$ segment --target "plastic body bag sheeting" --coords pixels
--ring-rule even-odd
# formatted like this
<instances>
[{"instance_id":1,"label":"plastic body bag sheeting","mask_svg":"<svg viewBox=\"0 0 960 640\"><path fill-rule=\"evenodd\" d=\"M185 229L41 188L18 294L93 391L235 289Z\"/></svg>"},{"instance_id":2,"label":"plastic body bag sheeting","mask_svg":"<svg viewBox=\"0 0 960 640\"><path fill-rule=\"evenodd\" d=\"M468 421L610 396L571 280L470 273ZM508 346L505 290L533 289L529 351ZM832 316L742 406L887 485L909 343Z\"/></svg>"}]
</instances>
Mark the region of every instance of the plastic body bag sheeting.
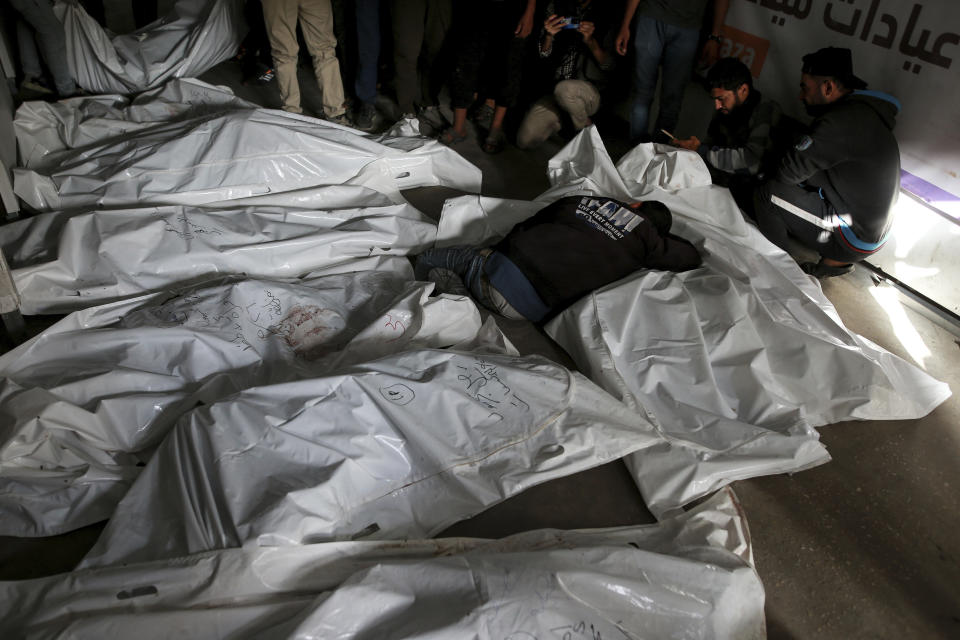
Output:
<instances>
[{"instance_id":1,"label":"plastic body bag sheeting","mask_svg":"<svg viewBox=\"0 0 960 640\"><path fill-rule=\"evenodd\" d=\"M214 112L235 109L255 109L257 105L241 99L225 88L214 86L192 78L173 80L159 88L139 95L132 99L119 95L102 95L68 99L56 102L34 101L24 102L17 110L14 126L17 137L21 164L24 168L34 169L55 166L65 151L96 144L168 122L175 119L184 120Z\"/></svg>"},{"instance_id":2,"label":"plastic body bag sheeting","mask_svg":"<svg viewBox=\"0 0 960 640\"><path fill-rule=\"evenodd\" d=\"M550 161L551 189L537 199L542 202L577 193L611 195L626 200L654 199L664 202L674 214L672 231L696 244L705 258L702 268L682 273L642 271L581 299L547 325L546 330L576 361L579 369L618 398L648 414L666 440L627 459L650 510L659 516L734 480L761 475L802 470L830 459L814 427L851 419L906 419L922 417L951 395L948 386L847 329L816 281L802 273L791 257L767 241L756 228L746 222L726 188L694 186L710 179L696 154L672 149L669 153L690 155L691 164L659 157L655 145L640 146L614 166L594 129L589 127ZM450 208L456 216L439 224L445 242L454 243L458 230L502 230L523 219L490 221L499 210L516 213L517 207L498 207L489 202L471 215L468 198Z\"/></svg>"},{"instance_id":3,"label":"plastic body bag sheeting","mask_svg":"<svg viewBox=\"0 0 960 640\"><path fill-rule=\"evenodd\" d=\"M67 58L72 74L78 85L93 93L135 93L156 87L173 78L197 76L219 63L235 55L246 32L242 0L179 0L169 14L139 30L126 35L114 35L105 30L75 2L58 2L54 9L64 28L67 50Z\"/></svg>"},{"instance_id":4,"label":"plastic body bag sheeting","mask_svg":"<svg viewBox=\"0 0 960 640\"><path fill-rule=\"evenodd\" d=\"M141 462L164 437L180 415L199 402L210 403L246 387L315 376L325 371L410 348L449 346L476 339L481 325L475 305L468 298L428 297L432 285L410 282L409 262L404 273L371 272L316 278L301 283L259 280L218 283L116 303L72 314L26 343L0 357L0 415L4 424L0 446L0 535L48 536L106 519L141 470Z\"/></svg>"},{"instance_id":5,"label":"plastic body bag sheeting","mask_svg":"<svg viewBox=\"0 0 960 640\"><path fill-rule=\"evenodd\" d=\"M329 268L350 267L352 262L362 259L416 254L433 244L436 232L434 223L409 204L394 204L378 193L354 187L338 204L333 198L345 195L343 186L315 198L318 203L330 202L324 210L261 206L212 207L180 206L103 210L80 214L52 213L31 218L0 229L0 246L20 247L10 254L11 272L21 297L21 309L26 314L65 313L85 307L224 274L245 274L255 277L294 277ZM56 249L48 248L57 239Z\"/></svg>"},{"instance_id":6,"label":"plastic body bag sheeting","mask_svg":"<svg viewBox=\"0 0 960 640\"><path fill-rule=\"evenodd\" d=\"M18 582L0 582L0 612L6 631L18 637L168 637L174 630L179 638L447 638L653 638L752 639L764 637L764 590L753 567L748 527L731 492L725 490L685 514L655 525L576 531L544 530L525 532L499 540L460 538L428 540L331 542L311 545L266 548L253 546L156 562L101 568Z\"/></svg>"},{"instance_id":7,"label":"plastic body bag sheeting","mask_svg":"<svg viewBox=\"0 0 960 640\"><path fill-rule=\"evenodd\" d=\"M649 422L583 377L543 358L421 349L383 358L319 378L250 389L217 403L195 409L181 419L155 453L80 566L87 567L158 559L252 543L264 545L301 544L335 539L427 537L533 485L588 469L660 441Z\"/></svg>"},{"instance_id":8,"label":"plastic body bag sheeting","mask_svg":"<svg viewBox=\"0 0 960 640\"><path fill-rule=\"evenodd\" d=\"M591 128L586 135L576 137L563 151L550 161L549 170L551 182L555 187L532 201L504 199L477 195L467 195L446 200L439 224L436 246L441 247L469 244L474 245L490 244L503 238L515 224L530 217L542 208L562 195L571 195L585 189L589 192L629 201L650 185L671 190L711 184L710 176L699 155L681 152L677 148L660 145L639 145L623 157L616 168L612 162L595 130ZM584 166L592 167L589 184L584 182Z\"/></svg>"},{"instance_id":9,"label":"plastic body bag sheeting","mask_svg":"<svg viewBox=\"0 0 960 640\"><path fill-rule=\"evenodd\" d=\"M60 154L56 165L38 169L14 169L15 193L38 212L87 207L130 207L161 204L203 204L335 184L363 185L393 196L403 189L439 185L470 192L480 191L481 171L451 149L426 137L373 139L359 134L356 130L305 116L265 109L236 109L177 120Z\"/></svg>"}]
</instances>

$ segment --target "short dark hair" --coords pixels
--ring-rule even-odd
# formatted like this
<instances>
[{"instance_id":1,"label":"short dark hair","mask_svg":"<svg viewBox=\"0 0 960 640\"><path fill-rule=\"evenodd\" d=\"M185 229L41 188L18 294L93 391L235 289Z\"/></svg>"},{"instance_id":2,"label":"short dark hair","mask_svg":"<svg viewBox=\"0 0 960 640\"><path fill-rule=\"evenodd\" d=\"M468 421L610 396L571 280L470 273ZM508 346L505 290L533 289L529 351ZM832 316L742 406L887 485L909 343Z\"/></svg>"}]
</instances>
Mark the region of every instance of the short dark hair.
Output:
<instances>
[{"instance_id":1,"label":"short dark hair","mask_svg":"<svg viewBox=\"0 0 960 640\"><path fill-rule=\"evenodd\" d=\"M719 60L712 66L707 75L706 80L709 89L719 88L733 92L745 83L752 90L752 76L749 68L741 61L732 57L727 57Z\"/></svg>"},{"instance_id":2,"label":"short dark hair","mask_svg":"<svg viewBox=\"0 0 960 640\"><path fill-rule=\"evenodd\" d=\"M660 235L664 235L668 233L672 225L672 214L670 210L664 203L654 200L643 201L639 207L638 212L654 225Z\"/></svg>"}]
</instances>

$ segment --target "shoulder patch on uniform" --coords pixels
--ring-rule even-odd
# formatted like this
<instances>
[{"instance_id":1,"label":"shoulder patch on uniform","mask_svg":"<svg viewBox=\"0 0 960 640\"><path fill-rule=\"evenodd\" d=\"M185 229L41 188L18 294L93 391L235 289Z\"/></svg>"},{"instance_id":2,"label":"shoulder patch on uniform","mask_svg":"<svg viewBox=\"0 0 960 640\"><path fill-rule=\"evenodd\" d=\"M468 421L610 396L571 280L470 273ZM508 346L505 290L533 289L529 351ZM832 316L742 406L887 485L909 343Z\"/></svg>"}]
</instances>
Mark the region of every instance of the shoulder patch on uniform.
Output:
<instances>
[{"instance_id":1,"label":"shoulder patch on uniform","mask_svg":"<svg viewBox=\"0 0 960 640\"><path fill-rule=\"evenodd\" d=\"M803 151L809 148L813 143L813 139L809 135L806 135L795 145L795 149L799 151Z\"/></svg>"}]
</instances>

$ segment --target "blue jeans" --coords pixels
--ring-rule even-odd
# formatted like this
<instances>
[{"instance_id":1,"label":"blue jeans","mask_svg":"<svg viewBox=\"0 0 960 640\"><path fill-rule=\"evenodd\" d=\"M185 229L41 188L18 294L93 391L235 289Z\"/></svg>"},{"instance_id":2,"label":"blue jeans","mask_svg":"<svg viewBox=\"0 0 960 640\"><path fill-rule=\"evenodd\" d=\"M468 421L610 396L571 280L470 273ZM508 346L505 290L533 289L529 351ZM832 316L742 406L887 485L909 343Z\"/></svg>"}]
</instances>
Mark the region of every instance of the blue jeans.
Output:
<instances>
[{"instance_id":1,"label":"blue jeans","mask_svg":"<svg viewBox=\"0 0 960 640\"><path fill-rule=\"evenodd\" d=\"M38 44L42 57L53 77L57 92L62 98L76 93L76 86L67 62L66 41L63 24L56 18L50 3L46 0L11 0L10 3L20 14L22 21L18 21L17 32L21 64L25 75L39 78L43 76L37 49Z\"/></svg>"},{"instance_id":2,"label":"blue jeans","mask_svg":"<svg viewBox=\"0 0 960 640\"><path fill-rule=\"evenodd\" d=\"M430 281L430 273L435 269L442 270L459 278L474 300L486 308L507 318L540 320L545 312L543 304L535 292L531 293L533 287L515 267L511 270L498 270L499 278L507 284L506 290L527 290L526 296L514 294L517 298L518 306L529 307L526 315L517 310L491 282L485 270L486 261L494 252L488 249L480 249L470 246L453 246L455 247L430 249L418 256L415 265L415 276L418 281Z\"/></svg>"},{"instance_id":3,"label":"blue jeans","mask_svg":"<svg viewBox=\"0 0 960 640\"><path fill-rule=\"evenodd\" d=\"M355 14L358 55L358 59L354 89L357 96L363 103L374 104L377 93L378 62L380 50L380 0L357 0L355 4L356 16Z\"/></svg>"},{"instance_id":4,"label":"blue jeans","mask_svg":"<svg viewBox=\"0 0 960 640\"><path fill-rule=\"evenodd\" d=\"M635 61L634 81L636 94L630 117L630 134L633 141L648 135L649 110L656 90L658 75L658 67L662 66L661 95L656 130L665 129L673 133L679 118L684 92L696 57L699 34L697 29L675 27L658 20L637 16L634 33Z\"/></svg>"}]
</instances>

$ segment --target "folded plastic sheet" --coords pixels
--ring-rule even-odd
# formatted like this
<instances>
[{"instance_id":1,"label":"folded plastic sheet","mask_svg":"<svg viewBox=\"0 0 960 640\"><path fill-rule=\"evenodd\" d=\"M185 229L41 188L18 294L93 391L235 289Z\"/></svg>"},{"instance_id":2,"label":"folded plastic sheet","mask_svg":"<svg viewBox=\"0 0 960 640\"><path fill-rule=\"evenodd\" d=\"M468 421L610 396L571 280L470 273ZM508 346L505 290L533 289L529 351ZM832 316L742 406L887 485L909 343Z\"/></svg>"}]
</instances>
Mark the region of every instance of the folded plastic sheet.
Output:
<instances>
[{"instance_id":1,"label":"folded plastic sheet","mask_svg":"<svg viewBox=\"0 0 960 640\"><path fill-rule=\"evenodd\" d=\"M623 638L664 637L718 639L764 637L763 588L753 569L748 527L731 492L722 492L689 512L657 525L583 531L538 530L498 540L462 539L339 542L268 548L253 546L156 562L109 567L19 582L0 582L0 611L7 631L18 637L167 637L174 629L179 638L465 638Z\"/></svg>"},{"instance_id":2,"label":"folded plastic sheet","mask_svg":"<svg viewBox=\"0 0 960 640\"><path fill-rule=\"evenodd\" d=\"M359 187L318 190L313 200L318 209L257 205L225 207L167 206L103 210L86 213L48 213L0 228L0 245L15 248L10 253L11 270L26 314L66 313L85 307L205 279L221 274L244 274L256 277L294 277L327 269L354 270L353 261L418 253L434 243L436 228L433 222L407 203L395 204L379 193Z\"/></svg>"},{"instance_id":3,"label":"folded plastic sheet","mask_svg":"<svg viewBox=\"0 0 960 640\"><path fill-rule=\"evenodd\" d=\"M411 348L449 346L476 338L481 325L477 309L468 298L428 297L432 285L411 282L409 263L398 274L385 271L313 278L302 283L260 280L218 283L111 304L72 314L26 343L0 357L0 419L0 535L47 536L106 519L138 473L141 465L182 413L200 402L208 403L250 386L315 376L330 369Z\"/></svg>"},{"instance_id":4,"label":"folded plastic sheet","mask_svg":"<svg viewBox=\"0 0 960 640\"><path fill-rule=\"evenodd\" d=\"M427 537L533 485L591 468L660 441L651 424L581 375L538 356L519 356L446 350L418 350L385 357L318 378L249 389L217 403L196 408L181 418L118 506L102 535L79 566L86 567L151 560L253 543L264 545L302 544L335 539Z\"/></svg>"},{"instance_id":5,"label":"folded plastic sheet","mask_svg":"<svg viewBox=\"0 0 960 640\"><path fill-rule=\"evenodd\" d=\"M17 110L14 126L18 142L21 166L32 169L39 169L57 165L64 151L101 143L174 120L183 120L220 111L235 109L255 109L257 105L237 97L227 88L214 86L192 78L173 80L156 89L139 94L133 99L120 95L102 95L73 98L57 102L36 101L24 102Z\"/></svg>"},{"instance_id":6,"label":"folded plastic sheet","mask_svg":"<svg viewBox=\"0 0 960 640\"><path fill-rule=\"evenodd\" d=\"M102 27L76 2L58 2L54 10L64 26L67 48L67 59L77 84L92 93L135 93L156 87L173 78L196 76L236 54L247 27L243 17L243 0L179 0L168 15L130 34L114 35Z\"/></svg>"},{"instance_id":7,"label":"folded plastic sheet","mask_svg":"<svg viewBox=\"0 0 960 640\"><path fill-rule=\"evenodd\" d=\"M815 280L802 273L790 256L767 241L741 214L726 189L699 185L707 172L695 154L672 150L666 155L690 155L692 165L664 157L654 145L639 146L614 167L594 130L589 128L549 162L553 187L537 199L540 203L574 193L614 194L626 200L658 199L674 211L674 232L696 243L704 257L704 267L684 273L642 271L580 300L545 327L588 376L617 397L649 415L667 441L627 459L650 510L659 516L734 480L766 474L798 471L829 460L814 427L850 419L905 419L922 417L951 395L948 386L847 329ZM449 204L450 220L441 220L440 229L445 243L455 243L459 229L474 234L485 229L499 233L520 220L492 220L502 212L519 218L520 208L487 202L471 211L471 198Z\"/></svg>"},{"instance_id":8,"label":"folded plastic sheet","mask_svg":"<svg viewBox=\"0 0 960 640\"><path fill-rule=\"evenodd\" d=\"M60 154L55 165L37 169L15 169L15 193L34 209L44 211L91 207L131 207L160 204L202 204L285 192L317 186L347 184L362 185L392 195L409 188L439 185L471 192L480 191L481 172L452 149L423 137L367 137L350 128L305 116L264 109L239 109L176 120Z\"/></svg>"}]
</instances>

